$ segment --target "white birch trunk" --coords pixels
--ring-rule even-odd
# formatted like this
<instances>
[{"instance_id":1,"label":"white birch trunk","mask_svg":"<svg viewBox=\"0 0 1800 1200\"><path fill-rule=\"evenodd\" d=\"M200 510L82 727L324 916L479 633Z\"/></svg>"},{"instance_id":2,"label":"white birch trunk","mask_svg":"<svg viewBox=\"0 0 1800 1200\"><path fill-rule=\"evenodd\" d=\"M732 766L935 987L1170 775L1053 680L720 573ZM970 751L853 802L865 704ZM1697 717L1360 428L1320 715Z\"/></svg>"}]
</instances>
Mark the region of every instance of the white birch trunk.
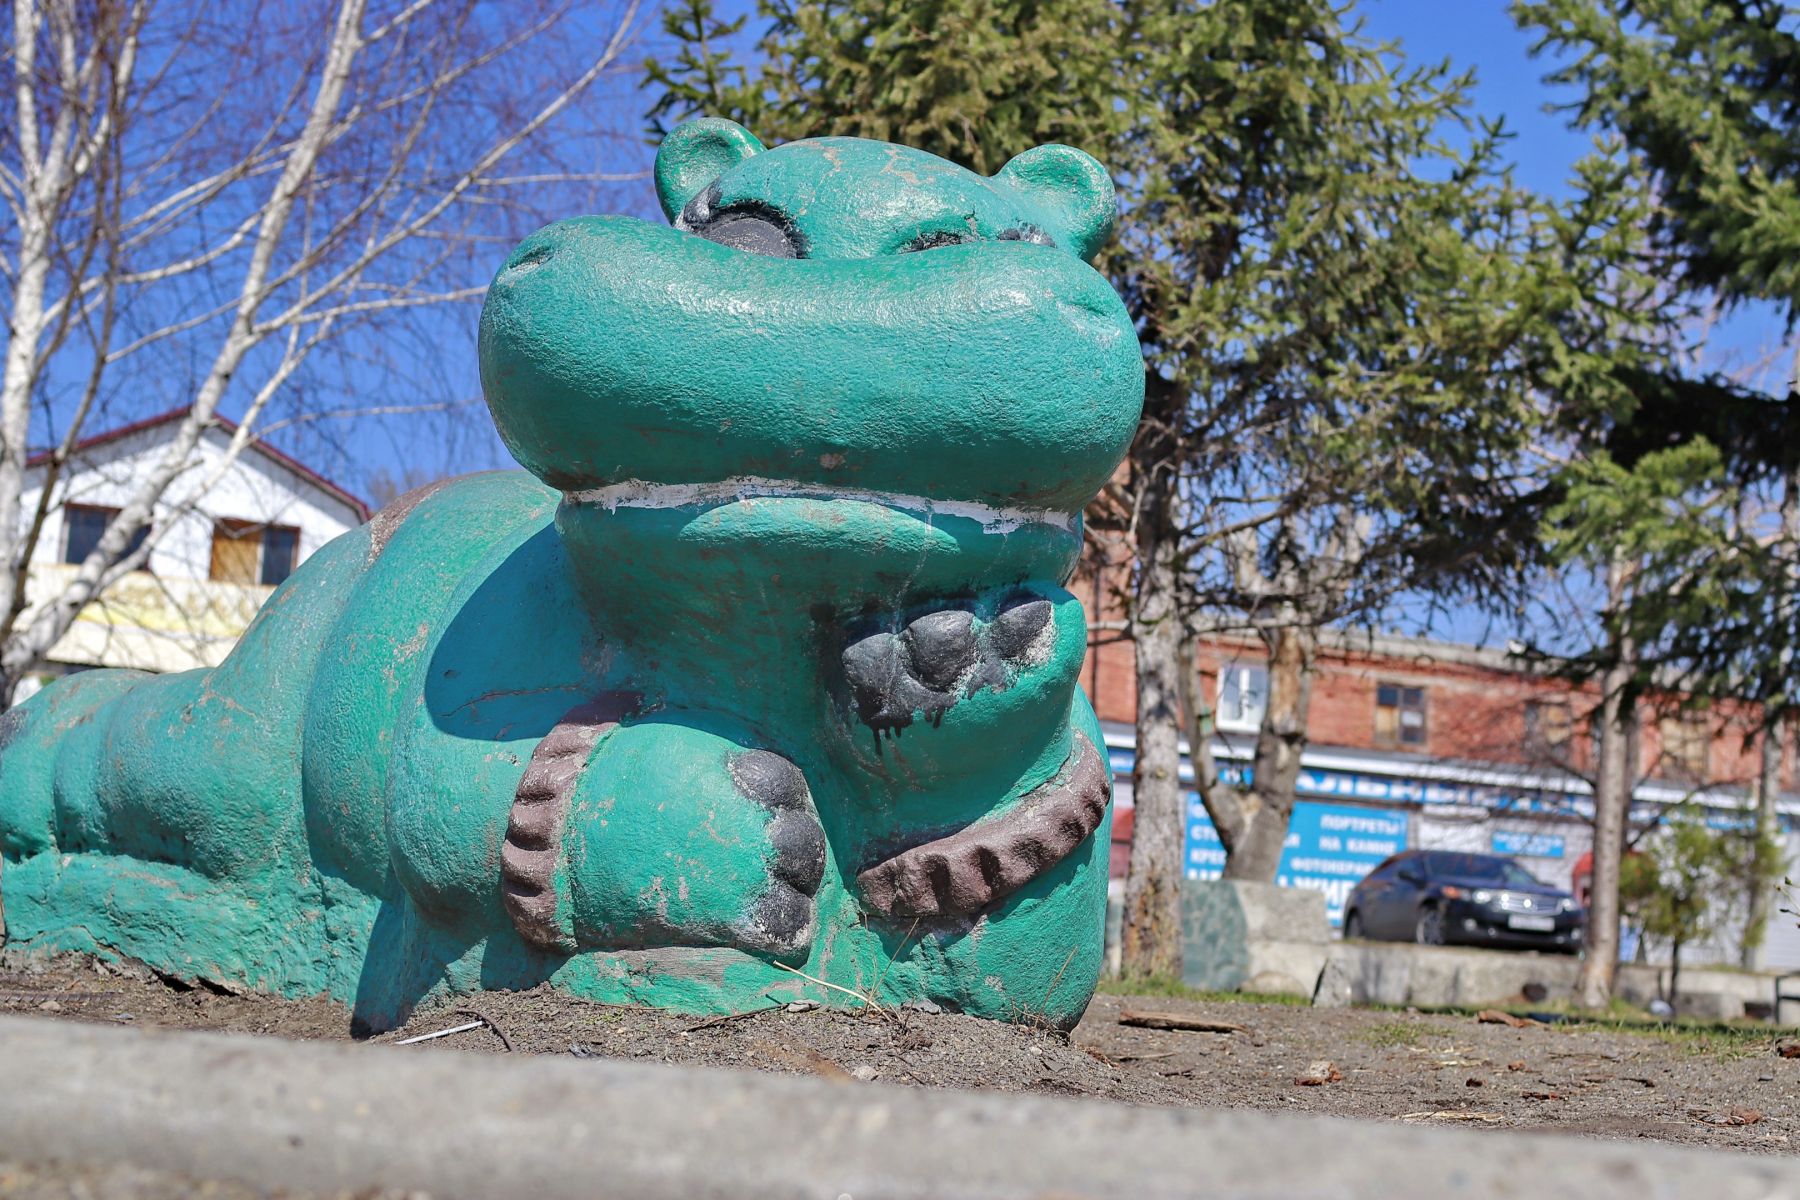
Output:
<instances>
[{"instance_id":1,"label":"white birch trunk","mask_svg":"<svg viewBox=\"0 0 1800 1200\"><path fill-rule=\"evenodd\" d=\"M124 121L147 103L132 87L147 3L77 6L70 0L13 0L13 108L20 162L15 173L0 163L0 195L14 216L17 262L10 265L8 339L0 380L0 711L20 675L43 659L88 603L144 560L175 517L191 508L259 435L258 419L311 353L349 321L378 313L479 297L481 288L425 286L423 274L449 260L439 220L478 191L512 186L494 169L592 85L626 46L638 6L627 2L612 35L583 70L460 160L446 160L431 139L453 119L439 98L535 39L552 36L567 10L552 7L491 44L468 49L460 8L448 11L440 41L416 35L420 19L449 0L416 0L367 31L369 0L337 0L321 48L307 47L300 61L316 62L236 159L172 184L167 194L125 214L101 192L108 183L144 201L143 169L104 175L134 131ZM47 486L36 513L22 511L34 407L63 342L78 328L92 343L88 386L66 419L48 475L72 446L108 371L171 339L201 340L194 356L207 363L163 456L142 478L70 582L21 623L30 552L54 498ZM205 272L231 299L210 311L184 311L121 346L111 344L115 289L149 287ZM375 136L391 139L392 159L372 171L356 163L321 175L321 161L333 145L375 120ZM195 480L199 444L229 396L246 387L247 400L222 464ZM148 160L161 167L221 118L217 107ZM380 42L406 57L402 66L374 59L350 101L361 57ZM408 244L429 247L389 277L371 276L371 269ZM178 256L159 265L120 261L166 244L182 247ZM321 189L349 198L316 225L313 207ZM209 218L207 206L229 192L237 206L228 222ZM279 356L256 351L280 337ZM62 295L51 295L51 280L66 277ZM272 179L260 196L243 192ZM142 547L126 550L148 528Z\"/></svg>"}]
</instances>

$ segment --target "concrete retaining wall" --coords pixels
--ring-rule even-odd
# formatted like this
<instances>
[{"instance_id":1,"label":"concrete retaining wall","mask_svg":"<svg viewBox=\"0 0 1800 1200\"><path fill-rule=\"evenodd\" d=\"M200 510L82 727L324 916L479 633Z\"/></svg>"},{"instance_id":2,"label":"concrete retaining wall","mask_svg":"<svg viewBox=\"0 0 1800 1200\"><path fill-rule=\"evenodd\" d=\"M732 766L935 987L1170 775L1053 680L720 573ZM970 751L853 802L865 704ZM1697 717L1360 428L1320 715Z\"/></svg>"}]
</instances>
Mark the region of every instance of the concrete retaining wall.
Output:
<instances>
[{"instance_id":1,"label":"concrete retaining wall","mask_svg":"<svg viewBox=\"0 0 1800 1200\"><path fill-rule=\"evenodd\" d=\"M1677 1006L1680 1011L1714 1019L1733 1019L1743 1016L1746 1004L1770 1005L1773 1001L1775 975L1748 971L1684 966L1680 975L1680 993ZM1659 995L1668 978L1669 968L1626 964L1620 967L1615 989L1622 998L1640 1005ZM1800 1024L1800 1004L1788 1001L1776 1018L1786 1024ZM1800 994L1800 978L1787 984L1789 993Z\"/></svg>"},{"instance_id":2,"label":"concrete retaining wall","mask_svg":"<svg viewBox=\"0 0 1800 1200\"><path fill-rule=\"evenodd\" d=\"M1542 984L1550 1001L1571 997L1578 964L1572 956L1414 945L1409 943L1341 942L1332 946L1313 1001L1318 1005L1381 1004L1400 1006L1473 1006L1518 1002L1528 984Z\"/></svg>"},{"instance_id":3,"label":"concrete retaining wall","mask_svg":"<svg viewBox=\"0 0 1800 1200\"><path fill-rule=\"evenodd\" d=\"M1422 947L1407 943L1344 943L1330 935L1317 893L1267 887L1268 897L1255 892L1259 885L1188 881L1184 885L1184 934L1185 983L1213 990L1260 990L1251 984L1261 974L1265 985L1284 975L1301 991L1313 989L1316 1002L1328 1005L1367 1003L1436 1006L1517 1003L1527 983L1542 983L1552 1001L1571 997L1578 961L1571 956L1453 947ZM1682 970L1678 1009L1684 1014L1718 1021L1744 1017L1746 1004L1771 1004L1775 975L1690 965ZM1668 968L1623 963L1615 985L1620 998L1641 1006L1660 994ZM1122 903L1114 896L1107 907L1105 971L1118 975ZM1800 1025L1800 1001L1789 1001L1776 1016L1783 1025ZM1800 995L1800 979L1794 979L1787 990Z\"/></svg>"},{"instance_id":4,"label":"concrete retaining wall","mask_svg":"<svg viewBox=\"0 0 1800 1200\"><path fill-rule=\"evenodd\" d=\"M1327 958L1331 935L1322 892L1238 881L1186 881L1182 890L1183 981L1191 987L1213 990L1240 990L1311 995Z\"/></svg>"},{"instance_id":5,"label":"concrete retaining wall","mask_svg":"<svg viewBox=\"0 0 1800 1200\"><path fill-rule=\"evenodd\" d=\"M1314 1003L1329 1006L1366 1003L1428 1006L1476 1006L1522 1002L1529 984L1541 985L1549 1002L1571 999L1579 966L1575 956L1378 942L1341 942L1331 945ZM1746 1002L1771 1002L1773 976L1717 969L1687 968L1681 973L1677 1011L1704 1019L1731 1020L1744 1016ZM1627 964L1620 967L1615 988L1620 998L1642 1006L1659 995L1667 969ZM1800 1019L1800 1004L1784 1004L1783 1021ZM1800 979L1791 990L1800 991Z\"/></svg>"},{"instance_id":6,"label":"concrete retaining wall","mask_svg":"<svg viewBox=\"0 0 1800 1200\"><path fill-rule=\"evenodd\" d=\"M1245 1200L1402 1200L1559 1195L1608 1200L1706 1195L1711 1200L1758 1200L1800 1194L1800 1166L1788 1161L1616 1142L1455 1131L1232 1111L1183 1111L1005 1095L914 1089L630 1063L485 1056L379 1046L287 1042L233 1035L172 1034L0 1016L0 1160L135 1165L189 1176L316 1191L381 1187L423 1189L436 1200L497 1197L674 1200L1024 1200L1028 1197Z\"/></svg>"}]
</instances>

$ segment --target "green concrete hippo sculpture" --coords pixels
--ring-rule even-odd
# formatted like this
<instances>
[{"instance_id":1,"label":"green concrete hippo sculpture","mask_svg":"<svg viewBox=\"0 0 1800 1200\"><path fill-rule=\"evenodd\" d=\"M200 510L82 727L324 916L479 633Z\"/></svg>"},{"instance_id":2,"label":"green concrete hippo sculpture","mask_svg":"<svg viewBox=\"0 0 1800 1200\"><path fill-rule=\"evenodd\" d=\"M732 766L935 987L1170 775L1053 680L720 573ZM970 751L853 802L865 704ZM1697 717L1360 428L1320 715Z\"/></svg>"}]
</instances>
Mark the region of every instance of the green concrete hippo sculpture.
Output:
<instances>
[{"instance_id":1,"label":"green concrete hippo sculpture","mask_svg":"<svg viewBox=\"0 0 1800 1200\"><path fill-rule=\"evenodd\" d=\"M431 995L544 983L592 999L728 1013L808 996L831 1005L927 999L972 1014L1073 1024L1088 1004L1101 965L1111 778L1096 718L1076 685L1086 643L1084 611L1063 587L1079 555L1081 510L1122 459L1142 405L1142 360L1126 308L1088 261L1111 232L1116 204L1106 171L1079 150L1044 145L986 179L921 151L856 139L809 139L768 150L737 124L701 119L673 131L656 158L656 190L672 228L617 216L569 219L529 237L488 290L478 342L483 389L504 443L527 471L480 474L414 491L317 553L271 596L235 651L217 669L165 676L101 670L67 677L0 719L0 896L13 942L133 957L173 976L348 1001L361 1028L386 1028Z\"/></svg>"}]
</instances>

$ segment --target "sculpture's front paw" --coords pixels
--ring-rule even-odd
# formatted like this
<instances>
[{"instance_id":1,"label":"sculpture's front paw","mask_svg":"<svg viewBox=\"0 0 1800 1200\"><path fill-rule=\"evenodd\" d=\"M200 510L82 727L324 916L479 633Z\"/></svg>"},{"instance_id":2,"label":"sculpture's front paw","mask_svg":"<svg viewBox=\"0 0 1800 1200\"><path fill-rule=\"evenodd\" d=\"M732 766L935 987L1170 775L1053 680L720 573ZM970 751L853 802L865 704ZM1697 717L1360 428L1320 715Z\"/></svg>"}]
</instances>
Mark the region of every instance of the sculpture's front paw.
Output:
<instances>
[{"instance_id":1,"label":"sculpture's front paw","mask_svg":"<svg viewBox=\"0 0 1800 1200\"><path fill-rule=\"evenodd\" d=\"M777 753L745 747L715 732L665 721L652 721L607 732L568 789L571 797L560 840L560 862L542 881L546 897L537 920L524 920L509 906L519 933L538 946L566 951L684 946L727 946L779 956L798 954L810 945L815 929L815 896L826 868L827 846L805 781L799 769Z\"/></svg>"}]
</instances>

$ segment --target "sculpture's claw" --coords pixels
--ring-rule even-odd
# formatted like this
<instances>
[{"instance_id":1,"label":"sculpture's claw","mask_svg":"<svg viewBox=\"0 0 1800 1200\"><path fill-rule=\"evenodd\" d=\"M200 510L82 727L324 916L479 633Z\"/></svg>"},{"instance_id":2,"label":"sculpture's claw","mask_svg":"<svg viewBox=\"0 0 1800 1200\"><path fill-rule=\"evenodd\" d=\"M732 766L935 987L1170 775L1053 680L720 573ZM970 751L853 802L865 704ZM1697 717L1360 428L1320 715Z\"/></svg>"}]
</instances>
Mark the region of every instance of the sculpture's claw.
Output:
<instances>
[{"instance_id":1,"label":"sculpture's claw","mask_svg":"<svg viewBox=\"0 0 1800 1200\"><path fill-rule=\"evenodd\" d=\"M1020 593L1003 603L988 631L990 644L1002 657L1015 660L1027 656L1040 634L1050 622L1055 608L1049 600Z\"/></svg>"},{"instance_id":2,"label":"sculpture's claw","mask_svg":"<svg viewBox=\"0 0 1800 1200\"><path fill-rule=\"evenodd\" d=\"M889 632L877 632L852 643L843 654L843 666L854 696L859 720L878 732L904 727L911 722L915 713L941 714L954 700L947 692L930 689L913 675L907 646L901 637Z\"/></svg>"},{"instance_id":3,"label":"sculpture's claw","mask_svg":"<svg viewBox=\"0 0 1800 1200\"><path fill-rule=\"evenodd\" d=\"M746 798L757 802L772 810L807 808L810 804L810 793L803 774L797 766L785 757L768 750L752 749L733 754L728 763L728 769L739 793Z\"/></svg>"},{"instance_id":4,"label":"sculpture's claw","mask_svg":"<svg viewBox=\"0 0 1800 1200\"><path fill-rule=\"evenodd\" d=\"M814 905L811 897L800 893L779 880L756 901L745 922L736 929L743 948L781 955L789 954L810 944L813 933Z\"/></svg>"},{"instance_id":5,"label":"sculpture's claw","mask_svg":"<svg viewBox=\"0 0 1800 1200\"><path fill-rule=\"evenodd\" d=\"M789 760L769 750L755 749L733 755L727 766L739 794L773 812L765 832L773 854L770 866L770 887L758 897L736 930L745 947L784 955L810 943L814 919L813 897L821 884L826 863L826 845L822 828L815 814L803 773Z\"/></svg>"},{"instance_id":6,"label":"sculpture's claw","mask_svg":"<svg viewBox=\"0 0 1800 1200\"><path fill-rule=\"evenodd\" d=\"M901 637L913 672L925 687L936 692L950 692L977 661L978 650L973 613L959 609L947 609L926 614L910 623Z\"/></svg>"},{"instance_id":7,"label":"sculpture's claw","mask_svg":"<svg viewBox=\"0 0 1800 1200\"><path fill-rule=\"evenodd\" d=\"M901 632L871 632L849 643L841 659L859 719L878 734L903 728L921 716L936 724L956 701L983 688L1005 689L1018 672L1038 663L1040 638L1051 625L1055 607L1050 600L1020 592L1002 602L992 619L979 624L975 613L960 607L932 611L913 619Z\"/></svg>"},{"instance_id":8,"label":"sculpture's claw","mask_svg":"<svg viewBox=\"0 0 1800 1200\"><path fill-rule=\"evenodd\" d=\"M826 859L824 833L814 811L803 774L792 762L768 750L749 750L732 757L729 770L742 795L774 812L765 832L775 853L770 870L775 879L786 884L803 899L816 894L822 880Z\"/></svg>"}]
</instances>

